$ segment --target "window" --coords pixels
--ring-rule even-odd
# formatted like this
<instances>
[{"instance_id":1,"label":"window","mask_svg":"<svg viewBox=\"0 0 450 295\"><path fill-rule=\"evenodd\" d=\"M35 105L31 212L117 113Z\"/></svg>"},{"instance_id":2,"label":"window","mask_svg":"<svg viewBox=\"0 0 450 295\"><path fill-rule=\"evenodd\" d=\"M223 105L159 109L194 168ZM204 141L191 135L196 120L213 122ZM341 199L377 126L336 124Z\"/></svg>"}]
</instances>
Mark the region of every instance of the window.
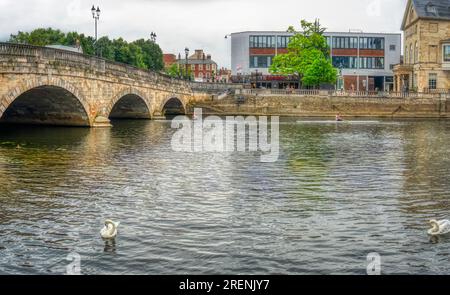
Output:
<instances>
[{"instance_id":1,"label":"window","mask_svg":"<svg viewBox=\"0 0 450 295\"><path fill-rule=\"evenodd\" d=\"M412 64L413 62L413 57L414 55L412 51L413 49L412 50L412 45L411 43L410 47L409 51L410 49L409 56L409 63Z\"/></svg>"},{"instance_id":2,"label":"window","mask_svg":"<svg viewBox=\"0 0 450 295\"><path fill-rule=\"evenodd\" d=\"M332 38L328 36L324 37L326 38L326 40L328 47L330 47L331 49L332 45Z\"/></svg>"},{"instance_id":3,"label":"window","mask_svg":"<svg viewBox=\"0 0 450 295\"><path fill-rule=\"evenodd\" d=\"M357 67L357 57L351 56L333 56L332 61L335 68L351 69L356 69Z\"/></svg>"},{"instance_id":4,"label":"window","mask_svg":"<svg viewBox=\"0 0 450 295\"><path fill-rule=\"evenodd\" d=\"M358 47L358 38L354 37L333 37L333 48L340 49L357 49Z\"/></svg>"},{"instance_id":5,"label":"window","mask_svg":"<svg viewBox=\"0 0 450 295\"><path fill-rule=\"evenodd\" d=\"M405 54L404 58L404 62L407 63L408 61L408 48L406 45L405 47L404 56Z\"/></svg>"},{"instance_id":6,"label":"window","mask_svg":"<svg viewBox=\"0 0 450 295\"><path fill-rule=\"evenodd\" d=\"M278 36L277 45L278 48L287 48L288 44L290 40L290 36Z\"/></svg>"},{"instance_id":7,"label":"window","mask_svg":"<svg viewBox=\"0 0 450 295\"><path fill-rule=\"evenodd\" d=\"M382 57L360 57L360 68L365 69L384 69L384 58Z\"/></svg>"},{"instance_id":8,"label":"window","mask_svg":"<svg viewBox=\"0 0 450 295\"><path fill-rule=\"evenodd\" d=\"M203 64L200 64L199 66L199 70L203 70Z\"/></svg>"},{"instance_id":9,"label":"window","mask_svg":"<svg viewBox=\"0 0 450 295\"><path fill-rule=\"evenodd\" d=\"M444 62L450 62L450 44L446 45L444 45L443 48L443 58Z\"/></svg>"},{"instance_id":10,"label":"window","mask_svg":"<svg viewBox=\"0 0 450 295\"><path fill-rule=\"evenodd\" d=\"M273 56L250 56L250 68L267 68L271 66Z\"/></svg>"},{"instance_id":11,"label":"window","mask_svg":"<svg viewBox=\"0 0 450 295\"><path fill-rule=\"evenodd\" d=\"M417 63L418 61L418 53L419 55L418 49L419 51L418 47L418 43L416 40L415 45L415 51L414 62Z\"/></svg>"},{"instance_id":12,"label":"window","mask_svg":"<svg viewBox=\"0 0 450 295\"><path fill-rule=\"evenodd\" d=\"M374 37L364 37L360 38L360 48L363 49L371 49L384 50L384 42L385 42L384 38Z\"/></svg>"},{"instance_id":13,"label":"window","mask_svg":"<svg viewBox=\"0 0 450 295\"><path fill-rule=\"evenodd\" d=\"M429 89L437 89L437 74L435 73L430 73L429 76Z\"/></svg>"},{"instance_id":14,"label":"window","mask_svg":"<svg viewBox=\"0 0 450 295\"><path fill-rule=\"evenodd\" d=\"M396 51L396 45L390 45L390 51Z\"/></svg>"},{"instance_id":15,"label":"window","mask_svg":"<svg viewBox=\"0 0 450 295\"><path fill-rule=\"evenodd\" d=\"M250 36L249 40L250 46L250 48L275 48L275 36Z\"/></svg>"}]
</instances>

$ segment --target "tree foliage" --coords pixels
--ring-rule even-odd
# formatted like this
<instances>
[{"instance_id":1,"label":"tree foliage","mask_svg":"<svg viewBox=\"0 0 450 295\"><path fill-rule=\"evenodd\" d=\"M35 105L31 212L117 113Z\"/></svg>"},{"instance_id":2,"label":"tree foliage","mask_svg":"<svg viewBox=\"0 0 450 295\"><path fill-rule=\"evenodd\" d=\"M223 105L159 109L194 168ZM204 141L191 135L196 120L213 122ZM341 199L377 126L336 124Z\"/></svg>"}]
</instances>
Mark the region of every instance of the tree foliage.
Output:
<instances>
[{"instance_id":1,"label":"tree foliage","mask_svg":"<svg viewBox=\"0 0 450 295\"><path fill-rule=\"evenodd\" d=\"M85 54L92 55L99 55L106 59L131 65L144 69L159 71L164 69L163 55L162 51L158 44L150 40L140 39L133 42L128 42L121 38L112 40L107 37L101 37L96 42L94 38L75 32L71 32L65 33L59 30L48 28L40 28L29 32L19 32L10 36L10 42L41 46L52 45L60 45L73 46L80 44Z\"/></svg>"},{"instance_id":2,"label":"tree foliage","mask_svg":"<svg viewBox=\"0 0 450 295\"><path fill-rule=\"evenodd\" d=\"M293 27L289 27L288 32L293 33L287 48L288 52L285 54L281 54L275 57L269 71L275 74L298 75L304 86L318 86L323 83L335 83L337 76L337 70L333 67L330 56L330 49L323 34L325 30L320 24L317 19L313 24L302 19L301 24L302 29L299 33Z\"/></svg>"},{"instance_id":3,"label":"tree foliage","mask_svg":"<svg viewBox=\"0 0 450 295\"><path fill-rule=\"evenodd\" d=\"M190 67L188 67L186 75L186 65L180 65L176 63L173 64L165 70L166 74L174 78L183 78L190 77L191 80L195 79L194 78L194 76Z\"/></svg>"}]
</instances>

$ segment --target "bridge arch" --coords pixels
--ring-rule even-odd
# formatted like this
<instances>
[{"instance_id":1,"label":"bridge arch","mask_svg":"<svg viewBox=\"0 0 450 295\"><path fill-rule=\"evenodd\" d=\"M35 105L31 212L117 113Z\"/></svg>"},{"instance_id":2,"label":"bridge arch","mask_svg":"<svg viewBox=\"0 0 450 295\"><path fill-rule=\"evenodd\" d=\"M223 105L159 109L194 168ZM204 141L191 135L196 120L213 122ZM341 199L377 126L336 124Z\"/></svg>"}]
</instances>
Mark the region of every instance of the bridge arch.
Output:
<instances>
[{"instance_id":1,"label":"bridge arch","mask_svg":"<svg viewBox=\"0 0 450 295\"><path fill-rule=\"evenodd\" d=\"M0 98L0 121L8 123L51 125L80 126L92 126L93 119L90 113L90 106L82 92L78 90L75 86L61 79L44 77L20 81L16 87L9 89L6 94Z\"/></svg>"},{"instance_id":2,"label":"bridge arch","mask_svg":"<svg viewBox=\"0 0 450 295\"><path fill-rule=\"evenodd\" d=\"M106 116L112 119L151 119L152 110L151 105L148 98L146 94L138 90L134 89L124 89L114 96L110 103L106 109Z\"/></svg>"},{"instance_id":3,"label":"bridge arch","mask_svg":"<svg viewBox=\"0 0 450 295\"><path fill-rule=\"evenodd\" d=\"M160 111L161 115L166 116L186 115L186 103L184 99L176 96L170 96L163 100L163 101L160 107Z\"/></svg>"}]
</instances>

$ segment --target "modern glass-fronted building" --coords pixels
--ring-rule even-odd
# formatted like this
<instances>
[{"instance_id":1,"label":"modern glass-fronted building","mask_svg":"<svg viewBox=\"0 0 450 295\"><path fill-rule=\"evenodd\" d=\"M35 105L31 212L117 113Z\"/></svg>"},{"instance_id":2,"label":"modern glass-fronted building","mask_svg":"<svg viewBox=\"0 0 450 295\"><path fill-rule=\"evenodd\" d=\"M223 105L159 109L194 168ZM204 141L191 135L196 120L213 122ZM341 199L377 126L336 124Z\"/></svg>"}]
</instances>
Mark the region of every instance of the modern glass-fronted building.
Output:
<instances>
[{"instance_id":1,"label":"modern glass-fronted building","mask_svg":"<svg viewBox=\"0 0 450 295\"><path fill-rule=\"evenodd\" d=\"M330 49L333 65L340 70L340 75L338 88L361 90L393 90L393 66L400 63L401 53L401 34L368 33L352 32L345 33L335 32L326 32L325 34ZM298 82L292 79L276 75L271 75L268 70L275 56L287 52L287 47L292 34L286 32L266 31L252 31L231 34L231 58L232 74L235 79L244 79L241 77L255 77L249 79L258 87L274 88L299 87Z\"/></svg>"}]
</instances>

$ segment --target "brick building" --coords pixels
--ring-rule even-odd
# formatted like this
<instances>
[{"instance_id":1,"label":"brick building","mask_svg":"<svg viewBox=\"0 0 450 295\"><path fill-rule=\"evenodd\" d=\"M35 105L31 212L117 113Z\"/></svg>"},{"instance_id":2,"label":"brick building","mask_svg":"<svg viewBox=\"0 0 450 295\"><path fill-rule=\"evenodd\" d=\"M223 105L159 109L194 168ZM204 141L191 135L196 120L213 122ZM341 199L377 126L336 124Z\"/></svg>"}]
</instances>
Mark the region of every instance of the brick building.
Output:
<instances>
[{"instance_id":1,"label":"brick building","mask_svg":"<svg viewBox=\"0 0 450 295\"><path fill-rule=\"evenodd\" d=\"M210 54L205 54L203 50L198 49L190 56L189 56L187 61L180 54L177 61L181 68L186 69L186 65L190 71L191 75L194 77L195 81L202 82L216 82L216 77L218 70L217 63L213 61Z\"/></svg>"},{"instance_id":2,"label":"brick building","mask_svg":"<svg viewBox=\"0 0 450 295\"><path fill-rule=\"evenodd\" d=\"M439 92L450 92L450 4L449 0L409 0L407 4L401 28L404 33L404 54L403 63L394 67L395 79L395 90L400 91Z\"/></svg>"},{"instance_id":3,"label":"brick building","mask_svg":"<svg viewBox=\"0 0 450 295\"><path fill-rule=\"evenodd\" d=\"M175 54L163 54L163 58L164 66L166 69L168 68L177 62L177 58Z\"/></svg>"}]
</instances>

